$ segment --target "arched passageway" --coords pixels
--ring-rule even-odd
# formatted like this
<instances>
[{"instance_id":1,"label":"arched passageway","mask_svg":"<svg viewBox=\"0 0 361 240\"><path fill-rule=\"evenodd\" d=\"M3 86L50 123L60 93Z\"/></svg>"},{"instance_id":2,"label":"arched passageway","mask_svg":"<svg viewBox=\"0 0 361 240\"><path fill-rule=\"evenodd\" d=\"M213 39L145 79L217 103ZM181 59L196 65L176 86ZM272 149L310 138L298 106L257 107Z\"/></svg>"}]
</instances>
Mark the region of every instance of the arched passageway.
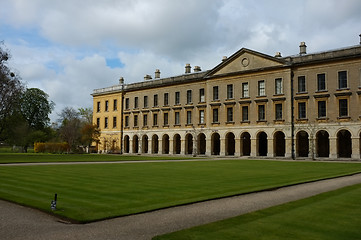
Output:
<instances>
[{"instance_id":1,"label":"arched passageway","mask_svg":"<svg viewBox=\"0 0 361 240\"><path fill-rule=\"evenodd\" d=\"M129 144L130 146L130 140L128 135L125 135L124 140L124 151L125 153L129 153L130 149Z\"/></svg>"},{"instance_id":2,"label":"arched passageway","mask_svg":"<svg viewBox=\"0 0 361 240\"><path fill-rule=\"evenodd\" d=\"M342 130L337 133L337 147L338 157L343 158L351 158L352 152L352 146L351 133L347 130Z\"/></svg>"},{"instance_id":3,"label":"arched passageway","mask_svg":"<svg viewBox=\"0 0 361 240\"><path fill-rule=\"evenodd\" d=\"M297 153L296 153L298 157L308 157L309 153L309 136L307 132L305 131L301 131L297 133L296 138Z\"/></svg>"},{"instance_id":4,"label":"arched passageway","mask_svg":"<svg viewBox=\"0 0 361 240\"><path fill-rule=\"evenodd\" d=\"M220 135L217 133L213 133L211 137L211 145L212 153L210 154L215 155L220 155Z\"/></svg>"},{"instance_id":5,"label":"arched passageway","mask_svg":"<svg viewBox=\"0 0 361 240\"><path fill-rule=\"evenodd\" d=\"M148 153L148 137L147 135L143 135L142 140L142 153Z\"/></svg>"},{"instance_id":6,"label":"arched passageway","mask_svg":"<svg viewBox=\"0 0 361 240\"><path fill-rule=\"evenodd\" d=\"M166 133L164 136L163 134L162 141L162 153L165 154L169 154L169 137Z\"/></svg>"},{"instance_id":7,"label":"arched passageway","mask_svg":"<svg viewBox=\"0 0 361 240\"><path fill-rule=\"evenodd\" d=\"M228 132L230 133L227 133L225 141L226 146L225 146L226 151L226 155L231 156L235 154L235 136L232 132Z\"/></svg>"},{"instance_id":8,"label":"arched passageway","mask_svg":"<svg viewBox=\"0 0 361 240\"><path fill-rule=\"evenodd\" d=\"M274 135L274 152L275 156L280 157L284 157L285 155L285 134L281 131L276 131Z\"/></svg>"},{"instance_id":9,"label":"arched passageway","mask_svg":"<svg viewBox=\"0 0 361 240\"><path fill-rule=\"evenodd\" d=\"M133 153L138 153L139 149L139 139L137 135L134 135L133 138Z\"/></svg>"},{"instance_id":10,"label":"arched passageway","mask_svg":"<svg viewBox=\"0 0 361 240\"><path fill-rule=\"evenodd\" d=\"M158 154L159 148L159 140L158 135L154 134L152 137L152 153L154 154Z\"/></svg>"},{"instance_id":11,"label":"arched passageway","mask_svg":"<svg viewBox=\"0 0 361 240\"><path fill-rule=\"evenodd\" d=\"M240 150L242 156L250 156L251 152L251 137L249 133L247 132L243 132L241 136L241 147L240 145L241 150L241 152Z\"/></svg>"},{"instance_id":12,"label":"arched passageway","mask_svg":"<svg viewBox=\"0 0 361 240\"><path fill-rule=\"evenodd\" d=\"M180 154L181 152L181 138L179 134L175 134L173 138L173 150L174 154Z\"/></svg>"},{"instance_id":13,"label":"arched passageway","mask_svg":"<svg viewBox=\"0 0 361 240\"><path fill-rule=\"evenodd\" d=\"M260 132L257 136L257 142L258 156L267 156L268 150L268 142L267 144L268 139L267 138L267 134L264 132Z\"/></svg>"},{"instance_id":14,"label":"arched passageway","mask_svg":"<svg viewBox=\"0 0 361 240\"><path fill-rule=\"evenodd\" d=\"M328 132L324 130L321 130L317 132L316 137L316 152L318 157L329 157L329 136Z\"/></svg>"},{"instance_id":15,"label":"arched passageway","mask_svg":"<svg viewBox=\"0 0 361 240\"><path fill-rule=\"evenodd\" d=\"M197 149L198 154L203 155L206 153L206 137L204 133L200 133L197 138L198 143L197 144L197 148L198 150Z\"/></svg>"},{"instance_id":16,"label":"arched passageway","mask_svg":"<svg viewBox=\"0 0 361 240\"><path fill-rule=\"evenodd\" d=\"M186 149L185 150L186 154L192 154L193 152L193 138L192 134L187 134L185 140L186 140L185 145Z\"/></svg>"}]
</instances>

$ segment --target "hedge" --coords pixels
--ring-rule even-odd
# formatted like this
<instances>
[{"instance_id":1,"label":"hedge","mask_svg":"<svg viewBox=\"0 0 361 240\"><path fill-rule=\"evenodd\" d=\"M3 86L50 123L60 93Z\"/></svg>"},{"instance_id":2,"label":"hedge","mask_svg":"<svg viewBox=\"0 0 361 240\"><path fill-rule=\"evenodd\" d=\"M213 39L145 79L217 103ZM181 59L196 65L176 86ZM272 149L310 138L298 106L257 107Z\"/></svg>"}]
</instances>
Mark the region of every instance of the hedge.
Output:
<instances>
[{"instance_id":1,"label":"hedge","mask_svg":"<svg viewBox=\"0 0 361 240\"><path fill-rule=\"evenodd\" d=\"M65 143L44 143L38 142L34 144L34 152L37 153L62 153L70 151L68 150L70 149L68 144L64 142Z\"/></svg>"}]
</instances>

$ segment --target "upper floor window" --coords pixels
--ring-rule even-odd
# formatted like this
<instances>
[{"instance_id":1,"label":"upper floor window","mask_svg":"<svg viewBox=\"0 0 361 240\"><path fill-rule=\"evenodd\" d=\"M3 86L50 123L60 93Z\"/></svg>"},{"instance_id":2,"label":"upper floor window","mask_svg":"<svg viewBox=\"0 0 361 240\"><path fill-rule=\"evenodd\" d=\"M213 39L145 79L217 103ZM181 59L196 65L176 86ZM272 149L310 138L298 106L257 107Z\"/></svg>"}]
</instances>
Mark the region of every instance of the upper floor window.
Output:
<instances>
[{"instance_id":1,"label":"upper floor window","mask_svg":"<svg viewBox=\"0 0 361 240\"><path fill-rule=\"evenodd\" d=\"M101 106L100 108L101 104L100 102L99 102L97 102L97 112L101 112L100 111Z\"/></svg>"},{"instance_id":2,"label":"upper floor window","mask_svg":"<svg viewBox=\"0 0 361 240\"><path fill-rule=\"evenodd\" d=\"M98 129L100 126L100 118L97 118L96 124Z\"/></svg>"},{"instance_id":3,"label":"upper floor window","mask_svg":"<svg viewBox=\"0 0 361 240\"><path fill-rule=\"evenodd\" d=\"M299 102L298 105L298 118L301 119L306 119L306 103L304 102Z\"/></svg>"},{"instance_id":4,"label":"upper floor window","mask_svg":"<svg viewBox=\"0 0 361 240\"><path fill-rule=\"evenodd\" d=\"M279 78L275 79L275 92L276 96L278 94L283 94L283 87L282 78Z\"/></svg>"},{"instance_id":5,"label":"upper floor window","mask_svg":"<svg viewBox=\"0 0 361 240\"><path fill-rule=\"evenodd\" d=\"M109 109L109 102L107 99L105 102L105 111L108 111Z\"/></svg>"},{"instance_id":6,"label":"upper floor window","mask_svg":"<svg viewBox=\"0 0 361 240\"><path fill-rule=\"evenodd\" d=\"M117 126L117 117L113 117L113 128L116 128Z\"/></svg>"},{"instance_id":7,"label":"upper floor window","mask_svg":"<svg viewBox=\"0 0 361 240\"><path fill-rule=\"evenodd\" d=\"M242 97L244 98L248 98L249 96L249 85L247 81L246 83L242 83Z\"/></svg>"},{"instance_id":8,"label":"upper floor window","mask_svg":"<svg viewBox=\"0 0 361 240\"><path fill-rule=\"evenodd\" d=\"M202 87L199 91L199 102L205 102L205 89L203 88Z\"/></svg>"},{"instance_id":9,"label":"upper floor window","mask_svg":"<svg viewBox=\"0 0 361 240\"><path fill-rule=\"evenodd\" d=\"M318 118L325 118L326 116L326 101L318 101Z\"/></svg>"},{"instance_id":10,"label":"upper floor window","mask_svg":"<svg viewBox=\"0 0 361 240\"><path fill-rule=\"evenodd\" d=\"M275 104L275 110L276 108L275 114L276 120L282 120L283 116L282 108L282 104Z\"/></svg>"},{"instance_id":11,"label":"upper floor window","mask_svg":"<svg viewBox=\"0 0 361 240\"><path fill-rule=\"evenodd\" d=\"M143 116L143 126L147 126L148 124L148 116L149 115L145 114Z\"/></svg>"},{"instance_id":12,"label":"upper floor window","mask_svg":"<svg viewBox=\"0 0 361 240\"><path fill-rule=\"evenodd\" d=\"M127 109L128 111L129 107L129 98L126 98L125 101L125 109Z\"/></svg>"},{"instance_id":13,"label":"upper floor window","mask_svg":"<svg viewBox=\"0 0 361 240\"><path fill-rule=\"evenodd\" d=\"M148 96L144 96L143 105L144 108L148 108Z\"/></svg>"},{"instance_id":14,"label":"upper floor window","mask_svg":"<svg viewBox=\"0 0 361 240\"><path fill-rule=\"evenodd\" d=\"M233 86L234 85L231 84L227 85L227 99L233 99Z\"/></svg>"},{"instance_id":15,"label":"upper floor window","mask_svg":"<svg viewBox=\"0 0 361 240\"><path fill-rule=\"evenodd\" d=\"M191 104L192 102L192 90L187 90L187 104Z\"/></svg>"},{"instance_id":16,"label":"upper floor window","mask_svg":"<svg viewBox=\"0 0 361 240\"><path fill-rule=\"evenodd\" d=\"M229 107L228 109L227 107L227 122L233 122L233 107Z\"/></svg>"},{"instance_id":17,"label":"upper floor window","mask_svg":"<svg viewBox=\"0 0 361 240\"><path fill-rule=\"evenodd\" d=\"M346 99L339 99L339 117L347 117L348 115L348 100Z\"/></svg>"},{"instance_id":18,"label":"upper floor window","mask_svg":"<svg viewBox=\"0 0 361 240\"><path fill-rule=\"evenodd\" d=\"M214 86L213 89L213 101L219 100L219 95L218 92L219 94L218 87L218 86Z\"/></svg>"},{"instance_id":19,"label":"upper floor window","mask_svg":"<svg viewBox=\"0 0 361 240\"><path fill-rule=\"evenodd\" d=\"M306 80L305 76L299 76L298 79L298 91L299 93L306 92Z\"/></svg>"},{"instance_id":20,"label":"upper floor window","mask_svg":"<svg viewBox=\"0 0 361 240\"><path fill-rule=\"evenodd\" d=\"M265 90L265 81L263 80L259 81L258 82L258 96L264 96L266 95Z\"/></svg>"},{"instance_id":21,"label":"upper floor window","mask_svg":"<svg viewBox=\"0 0 361 240\"><path fill-rule=\"evenodd\" d=\"M129 116L125 116L125 121L124 119L125 124L124 122L125 126L125 127L129 127Z\"/></svg>"},{"instance_id":22,"label":"upper floor window","mask_svg":"<svg viewBox=\"0 0 361 240\"><path fill-rule=\"evenodd\" d=\"M155 93L154 97L153 101L154 99L153 106L156 107L158 106L158 95L156 94Z\"/></svg>"},{"instance_id":23,"label":"upper floor window","mask_svg":"<svg viewBox=\"0 0 361 240\"><path fill-rule=\"evenodd\" d=\"M248 114L249 110L248 106L242 106L242 121L248 121L249 119Z\"/></svg>"},{"instance_id":24,"label":"upper floor window","mask_svg":"<svg viewBox=\"0 0 361 240\"><path fill-rule=\"evenodd\" d=\"M135 97L134 100L134 108L138 108L138 97Z\"/></svg>"},{"instance_id":25,"label":"upper floor window","mask_svg":"<svg viewBox=\"0 0 361 240\"><path fill-rule=\"evenodd\" d=\"M265 105L258 105L258 120L260 121L264 121L265 119Z\"/></svg>"},{"instance_id":26,"label":"upper floor window","mask_svg":"<svg viewBox=\"0 0 361 240\"><path fill-rule=\"evenodd\" d=\"M218 123L219 121L219 119L218 114L219 116L218 112L218 108L214 108L213 111L213 123Z\"/></svg>"},{"instance_id":27,"label":"upper floor window","mask_svg":"<svg viewBox=\"0 0 361 240\"><path fill-rule=\"evenodd\" d=\"M179 125L180 123L180 112L175 112L175 125Z\"/></svg>"},{"instance_id":28,"label":"upper floor window","mask_svg":"<svg viewBox=\"0 0 361 240\"><path fill-rule=\"evenodd\" d=\"M317 74L317 91L322 91L326 90L326 77L324 73L320 74Z\"/></svg>"},{"instance_id":29,"label":"upper floor window","mask_svg":"<svg viewBox=\"0 0 361 240\"><path fill-rule=\"evenodd\" d=\"M168 106L169 104L169 93L164 93L164 106Z\"/></svg>"},{"instance_id":30,"label":"upper floor window","mask_svg":"<svg viewBox=\"0 0 361 240\"><path fill-rule=\"evenodd\" d=\"M347 88L347 71L341 71L339 72L338 73L338 87L339 89L343 89Z\"/></svg>"},{"instance_id":31,"label":"upper floor window","mask_svg":"<svg viewBox=\"0 0 361 240\"><path fill-rule=\"evenodd\" d=\"M113 102L113 111L117 111L117 99L114 99Z\"/></svg>"},{"instance_id":32,"label":"upper floor window","mask_svg":"<svg viewBox=\"0 0 361 240\"><path fill-rule=\"evenodd\" d=\"M105 117L104 122L104 128L108 128L108 117Z\"/></svg>"},{"instance_id":33,"label":"upper floor window","mask_svg":"<svg viewBox=\"0 0 361 240\"><path fill-rule=\"evenodd\" d=\"M179 105L180 103L180 92L175 92L175 105Z\"/></svg>"},{"instance_id":34,"label":"upper floor window","mask_svg":"<svg viewBox=\"0 0 361 240\"><path fill-rule=\"evenodd\" d=\"M192 112L191 111L187 111L187 124L192 124Z\"/></svg>"},{"instance_id":35,"label":"upper floor window","mask_svg":"<svg viewBox=\"0 0 361 240\"><path fill-rule=\"evenodd\" d=\"M158 115L159 114L155 113L153 115L153 126L158 126Z\"/></svg>"},{"instance_id":36,"label":"upper floor window","mask_svg":"<svg viewBox=\"0 0 361 240\"><path fill-rule=\"evenodd\" d=\"M165 112L163 116L164 126L168 126L169 122L168 119L169 121L169 116L168 118L169 114L167 112L166 113Z\"/></svg>"},{"instance_id":37,"label":"upper floor window","mask_svg":"<svg viewBox=\"0 0 361 240\"><path fill-rule=\"evenodd\" d=\"M138 115L134 115L134 127L137 127L138 125Z\"/></svg>"},{"instance_id":38,"label":"upper floor window","mask_svg":"<svg viewBox=\"0 0 361 240\"><path fill-rule=\"evenodd\" d=\"M205 111L204 110L200 110L199 113L199 122L200 124L204 124L205 122Z\"/></svg>"}]
</instances>

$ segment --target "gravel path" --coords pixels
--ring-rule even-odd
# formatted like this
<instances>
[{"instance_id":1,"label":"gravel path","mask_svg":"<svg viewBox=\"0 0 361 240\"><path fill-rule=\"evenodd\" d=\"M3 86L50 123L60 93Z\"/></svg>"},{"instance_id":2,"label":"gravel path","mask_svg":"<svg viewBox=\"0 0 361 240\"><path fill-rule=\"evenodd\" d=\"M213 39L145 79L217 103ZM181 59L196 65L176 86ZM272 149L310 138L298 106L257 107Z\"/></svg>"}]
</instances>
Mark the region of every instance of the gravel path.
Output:
<instances>
[{"instance_id":1,"label":"gravel path","mask_svg":"<svg viewBox=\"0 0 361 240\"><path fill-rule=\"evenodd\" d=\"M87 224L69 224L61 222L56 218L36 210L20 206L4 201L0 201L0 239L3 240L28 240L26 239L46 240L75 239L80 240L84 239L88 240L97 239L119 240L150 239L154 236L175 231L224 219L296 200L305 198L354 184L361 183L361 174L349 176L303 184L282 188L275 190L243 195L239 196L209 201L140 214Z\"/></svg>"}]
</instances>

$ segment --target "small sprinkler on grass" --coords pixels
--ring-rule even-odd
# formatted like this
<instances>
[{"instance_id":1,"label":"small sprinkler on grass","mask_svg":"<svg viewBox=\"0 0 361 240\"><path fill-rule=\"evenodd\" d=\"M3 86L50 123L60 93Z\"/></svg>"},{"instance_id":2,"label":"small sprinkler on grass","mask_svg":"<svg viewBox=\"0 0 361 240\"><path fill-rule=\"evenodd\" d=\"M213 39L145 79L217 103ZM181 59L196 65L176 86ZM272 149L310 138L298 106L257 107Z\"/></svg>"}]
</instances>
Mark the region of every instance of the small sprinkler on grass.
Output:
<instances>
[{"instance_id":1,"label":"small sprinkler on grass","mask_svg":"<svg viewBox=\"0 0 361 240\"><path fill-rule=\"evenodd\" d=\"M55 193L54 200L51 201L51 208L54 212L56 210L57 200L57 193Z\"/></svg>"}]
</instances>

